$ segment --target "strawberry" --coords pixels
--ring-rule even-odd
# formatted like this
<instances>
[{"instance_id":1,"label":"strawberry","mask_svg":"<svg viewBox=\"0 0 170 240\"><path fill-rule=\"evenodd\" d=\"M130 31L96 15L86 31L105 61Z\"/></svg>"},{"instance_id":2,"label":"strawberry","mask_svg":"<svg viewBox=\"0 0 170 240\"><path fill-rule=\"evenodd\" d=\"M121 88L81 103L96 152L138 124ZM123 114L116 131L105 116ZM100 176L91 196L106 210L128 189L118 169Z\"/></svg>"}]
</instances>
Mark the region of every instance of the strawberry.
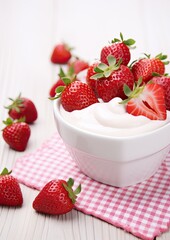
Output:
<instances>
[{"instance_id":1,"label":"strawberry","mask_svg":"<svg viewBox=\"0 0 170 240\"><path fill-rule=\"evenodd\" d=\"M96 93L97 86L97 82L96 80L91 78L92 76L96 74L95 69L99 64L99 62L95 62L89 66L87 70L86 79L87 84L91 87L94 92Z\"/></svg>"},{"instance_id":2,"label":"strawberry","mask_svg":"<svg viewBox=\"0 0 170 240\"><path fill-rule=\"evenodd\" d=\"M69 68L70 66L73 67L75 75L76 74L77 74L82 71L88 68L89 66L89 65L86 61L76 58L78 59L76 59L73 61L68 63Z\"/></svg>"},{"instance_id":3,"label":"strawberry","mask_svg":"<svg viewBox=\"0 0 170 240\"><path fill-rule=\"evenodd\" d=\"M126 111L130 114L137 116L142 115L152 120L165 120L166 118L166 114L165 97L163 88L159 85L154 83L149 83L141 85L142 81L141 77L136 84L135 82L132 92L131 89L126 85L124 85L124 90L128 98L121 103L126 103Z\"/></svg>"},{"instance_id":4,"label":"strawberry","mask_svg":"<svg viewBox=\"0 0 170 240\"><path fill-rule=\"evenodd\" d=\"M29 126L27 123L18 121L19 122L13 122L12 119L8 118L7 119L7 120L2 122L7 125L3 130L3 132L2 134L5 141L11 148L17 151L24 151L26 148L28 141L30 137L31 131Z\"/></svg>"},{"instance_id":5,"label":"strawberry","mask_svg":"<svg viewBox=\"0 0 170 240\"><path fill-rule=\"evenodd\" d=\"M21 190L19 185L16 179L11 175L10 176L11 171L10 173L7 168L4 168L0 175L0 205L11 206L21 206L23 202L23 199Z\"/></svg>"},{"instance_id":6,"label":"strawberry","mask_svg":"<svg viewBox=\"0 0 170 240\"><path fill-rule=\"evenodd\" d=\"M98 102L98 100L95 95L95 94L91 88L85 83L82 82L75 78L70 79L72 78L66 77L65 76L61 78L64 82L66 86L61 86L56 89L56 96L53 98L49 98L52 100L56 99L60 97L61 97L61 103L63 107L65 110L70 112L74 110L80 110L93 104Z\"/></svg>"},{"instance_id":7,"label":"strawberry","mask_svg":"<svg viewBox=\"0 0 170 240\"><path fill-rule=\"evenodd\" d=\"M81 81L76 80L67 85L63 92L62 91L61 99L61 103L63 107L65 110L70 112L74 110L80 110L89 106L93 104L98 102L98 100L95 95L93 91L86 83L82 83Z\"/></svg>"},{"instance_id":8,"label":"strawberry","mask_svg":"<svg viewBox=\"0 0 170 240\"><path fill-rule=\"evenodd\" d=\"M167 55L164 55L161 53L156 56L157 57L151 58L150 59L150 55L145 54L146 58L143 58L139 60L133 64L132 65L132 72L134 76L136 82L140 77L142 77L143 82L147 82L152 78L154 73L157 73L163 75L165 72L165 65L166 65L170 62L166 61L167 62L163 61L167 58Z\"/></svg>"},{"instance_id":9,"label":"strawberry","mask_svg":"<svg viewBox=\"0 0 170 240\"><path fill-rule=\"evenodd\" d=\"M113 56L109 55L107 58L109 65L102 63L101 63L95 68L95 72L98 72L90 78L98 80L97 81L97 91L98 97L102 99L105 103L109 101L115 97L119 97L123 99L126 97L123 91L123 86L125 83L131 88L132 88L134 83L134 79L133 75L130 70L127 66L121 65L121 61L117 62L116 64L116 60Z\"/></svg>"},{"instance_id":10,"label":"strawberry","mask_svg":"<svg viewBox=\"0 0 170 240\"><path fill-rule=\"evenodd\" d=\"M63 43L59 44L58 44L54 47L51 57L51 62L55 64L64 64L68 63L68 62L72 56L71 52L72 48L70 48L67 44Z\"/></svg>"},{"instance_id":11,"label":"strawberry","mask_svg":"<svg viewBox=\"0 0 170 240\"><path fill-rule=\"evenodd\" d=\"M57 82L54 83L50 89L49 93L50 97L55 97L57 87L61 86L65 86L64 81L63 83L62 79L58 79Z\"/></svg>"},{"instance_id":12,"label":"strawberry","mask_svg":"<svg viewBox=\"0 0 170 240\"><path fill-rule=\"evenodd\" d=\"M11 118L15 120L15 119L19 119L24 117L26 123L32 123L37 119L38 115L37 110L34 104L30 99L23 97L22 98L20 93L19 96L15 99L9 98L12 102L9 106L5 107L5 108L9 110L8 113Z\"/></svg>"},{"instance_id":13,"label":"strawberry","mask_svg":"<svg viewBox=\"0 0 170 240\"><path fill-rule=\"evenodd\" d=\"M165 97L166 109L170 111L170 76L166 76L162 75L163 76L159 75L161 76L156 76L151 79L152 82L160 85L163 87L165 93Z\"/></svg>"},{"instance_id":14,"label":"strawberry","mask_svg":"<svg viewBox=\"0 0 170 240\"><path fill-rule=\"evenodd\" d=\"M76 77L73 66L70 66L67 71L68 72L64 72L62 68L60 68L59 75L58 73L59 78L55 84L51 87L49 94L51 98L55 97L56 93L56 89L60 86L65 86L65 84L63 80L61 79L64 78L70 78L71 82L72 81L76 79Z\"/></svg>"},{"instance_id":15,"label":"strawberry","mask_svg":"<svg viewBox=\"0 0 170 240\"><path fill-rule=\"evenodd\" d=\"M56 180L52 180L46 184L37 196L33 202L33 207L37 212L46 213L44 214L58 215L67 213L71 211L74 207L76 200L77 196L81 191L81 184L77 187L75 191L73 191L72 186L73 188L74 181L71 177L67 182L64 180L60 179Z\"/></svg>"},{"instance_id":16,"label":"strawberry","mask_svg":"<svg viewBox=\"0 0 170 240\"><path fill-rule=\"evenodd\" d=\"M112 40L111 45L103 47L100 54L100 58L101 62L108 64L107 58L109 55L113 55L116 58L117 62L121 59L122 59L122 64L127 66L130 60L131 56L129 48L134 44L135 44L135 41L132 39L125 40L124 41L123 36L121 32L120 35L121 40L114 38L114 40Z\"/></svg>"}]
</instances>

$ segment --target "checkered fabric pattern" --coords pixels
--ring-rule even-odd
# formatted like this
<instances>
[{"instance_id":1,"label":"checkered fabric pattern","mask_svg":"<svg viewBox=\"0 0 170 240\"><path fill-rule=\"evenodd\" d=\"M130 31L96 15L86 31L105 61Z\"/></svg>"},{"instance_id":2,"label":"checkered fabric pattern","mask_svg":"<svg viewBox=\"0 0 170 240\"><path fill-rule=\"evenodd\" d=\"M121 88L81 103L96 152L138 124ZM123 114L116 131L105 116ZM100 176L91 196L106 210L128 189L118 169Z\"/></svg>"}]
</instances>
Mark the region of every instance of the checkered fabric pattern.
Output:
<instances>
[{"instance_id":1,"label":"checkered fabric pattern","mask_svg":"<svg viewBox=\"0 0 170 240\"><path fill-rule=\"evenodd\" d=\"M61 178L66 180L70 177L74 178L76 184L82 183L82 191L77 200L75 208L80 211L94 216L123 229L144 240L152 240L155 236L159 236L163 232L167 231L170 226L170 152L165 161L155 175L148 180L134 186L123 188L118 188L103 184L93 180L83 174L78 168L75 163L71 158L57 132L50 140L46 142L35 152L24 156L17 160L13 170L13 175L22 183L28 186L39 190L49 181L56 178Z\"/></svg>"}]
</instances>

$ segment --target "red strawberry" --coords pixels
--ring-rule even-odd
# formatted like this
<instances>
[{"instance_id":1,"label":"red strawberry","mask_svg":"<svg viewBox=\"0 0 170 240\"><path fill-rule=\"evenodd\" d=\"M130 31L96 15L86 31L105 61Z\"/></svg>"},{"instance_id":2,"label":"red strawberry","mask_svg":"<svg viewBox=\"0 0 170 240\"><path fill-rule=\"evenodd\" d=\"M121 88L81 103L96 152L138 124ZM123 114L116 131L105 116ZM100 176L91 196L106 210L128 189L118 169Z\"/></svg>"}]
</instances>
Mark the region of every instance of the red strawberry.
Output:
<instances>
[{"instance_id":1,"label":"red strawberry","mask_svg":"<svg viewBox=\"0 0 170 240\"><path fill-rule=\"evenodd\" d=\"M64 180L53 180L47 183L37 196L34 201L33 203L33 207L36 211L47 214L56 215L64 214L72 210L74 207L75 201L76 203L77 194L79 194L81 190L81 185L78 186L74 192L72 188L74 183L74 180L70 178L67 182Z\"/></svg>"},{"instance_id":2,"label":"red strawberry","mask_svg":"<svg viewBox=\"0 0 170 240\"><path fill-rule=\"evenodd\" d=\"M134 79L133 75L128 67L123 65L120 65L120 62L116 63L116 59L113 56L109 55L107 59L108 59L109 66L103 63L100 63L94 70L98 73L94 75L90 78L98 80L97 81L97 89L98 97L102 99L105 103L109 101L115 97L119 97L123 99L126 97L123 90L123 85L126 84L131 88L132 88L134 83Z\"/></svg>"},{"instance_id":3,"label":"red strawberry","mask_svg":"<svg viewBox=\"0 0 170 240\"><path fill-rule=\"evenodd\" d=\"M63 43L60 44L56 45L53 50L51 57L51 62L55 64L65 64L69 61L72 56L71 52L71 48L67 47L69 46Z\"/></svg>"},{"instance_id":4,"label":"red strawberry","mask_svg":"<svg viewBox=\"0 0 170 240\"><path fill-rule=\"evenodd\" d=\"M80 81L75 78L76 79L71 79L67 77L62 77L62 79L64 82L66 86L61 86L56 89L56 96L53 98L51 98L52 100L61 97L61 103L63 107L65 110L70 112L74 110L80 110L93 104L98 102L98 100L96 97L94 92L93 91L87 84Z\"/></svg>"},{"instance_id":5,"label":"red strawberry","mask_svg":"<svg viewBox=\"0 0 170 240\"><path fill-rule=\"evenodd\" d=\"M65 110L70 112L74 110L80 110L89 106L93 104L98 102L98 100L95 95L93 91L86 83L82 83L81 81L76 80L66 86L66 87L62 93L61 98L61 103L62 105Z\"/></svg>"},{"instance_id":6,"label":"red strawberry","mask_svg":"<svg viewBox=\"0 0 170 240\"><path fill-rule=\"evenodd\" d=\"M57 87L61 86L65 86L64 82L60 79L58 79L56 83L53 84L51 88L49 93L50 97L55 97Z\"/></svg>"},{"instance_id":7,"label":"red strawberry","mask_svg":"<svg viewBox=\"0 0 170 240\"><path fill-rule=\"evenodd\" d=\"M166 118L166 114L165 97L163 88L159 85L154 83L149 83L141 85L142 81L141 77L138 82L134 86L133 91L131 91L127 85L124 86L124 90L129 99L124 100L122 103L126 103L126 111L131 114L135 116L143 115L144 116L152 120L165 120Z\"/></svg>"},{"instance_id":8,"label":"red strawberry","mask_svg":"<svg viewBox=\"0 0 170 240\"><path fill-rule=\"evenodd\" d=\"M65 84L63 80L61 79L64 78L70 78L71 82L72 81L76 79L75 71L74 73L74 69L71 65L65 73L61 67L58 75L59 77L59 78L56 83L52 86L49 93L51 98L55 97L56 93L56 89L60 86L65 86Z\"/></svg>"},{"instance_id":9,"label":"red strawberry","mask_svg":"<svg viewBox=\"0 0 170 240\"><path fill-rule=\"evenodd\" d=\"M3 122L7 125L3 130L3 137L6 143L13 149L17 151L24 151L26 148L28 141L30 137L31 132L30 128L28 124L24 122L14 122L9 118Z\"/></svg>"},{"instance_id":10,"label":"red strawberry","mask_svg":"<svg viewBox=\"0 0 170 240\"><path fill-rule=\"evenodd\" d=\"M70 68L70 66L73 67L75 75L76 74L77 74L82 71L88 68L89 64L83 60L79 59L77 59L73 61L68 64L69 66Z\"/></svg>"},{"instance_id":11,"label":"red strawberry","mask_svg":"<svg viewBox=\"0 0 170 240\"><path fill-rule=\"evenodd\" d=\"M23 97L21 97L21 93L16 99L9 98L12 102L13 103L6 107L9 111L8 113L11 118L15 120L15 119L19 119L24 117L26 123L32 123L37 119L38 115L37 110L34 104L30 99Z\"/></svg>"},{"instance_id":12,"label":"red strawberry","mask_svg":"<svg viewBox=\"0 0 170 240\"><path fill-rule=\"evenodd\" d=\"M165 97L166 109L170 111L170 77L168 76L156 76L151 79L153 83L156 83L162 86L164 90L165 94Z\"/></svg>"},{"instance_id":13,"label":"red strawberry","mask_svg":"<svg viewBox=\"0 0 170 240\"><path fill-rule=\"evenodd\" d=\"M166 55L162 55L162 52L155 57L154 58L150 58L150 55L144 55L148 58L144 58L139 60L132 65L132 72L134 76L136 82L141 76L143 81L143 82L147 82L153 77L153 73L157 73L163 75L165 72L165 65L169 63L168 61L166 62L162 61L164 60L168 57Z\"/></svg>"},{"instance_id":14,"label":"red strawberry","mask_svg":"<svg viewBox=\"0 0 170 240\"><path fill-rule=\"evenodd\" d=\"M127 66L130 60L131 56L129 48L130 47L136 42L133 39L123 40L123 36L121 32L120 35L121 40L114 38L114 40L112 40L112 44L108 46L103 47L101 51L100 58L101 62L108 64L107 59L107 58L109 55L113 55L116 58L117 62L121 59L122 59L122 64Z\"/></svg>"},{"instance_id":15,"label":"red strawberry","mask_svg":"<svg viewBox=\"0 0 170 240\"><path fill-rule=\"evenodd\" d=\"M11 206L21 206L23 202L23 199L21 190L19 185L16 179L11 175L9 174L12 172L8 172L8 171L5 167L4 169L0 175L0 205Z\"/></svg>"},{"instance_id":16,"label":"red strawberry","mask_svg":"<svg viewBox=\"0 0 170 240\"><path fill-rule=\"evenodd\" d=\"M95 69L99 64L99 62L96 62L92 64L88 67L87 71L86 80L87 84L91 87L94 92L96 93L97 86L97 82L96 80L91 78L92 76L96 74Z\"/></svg>"}]
</instances>

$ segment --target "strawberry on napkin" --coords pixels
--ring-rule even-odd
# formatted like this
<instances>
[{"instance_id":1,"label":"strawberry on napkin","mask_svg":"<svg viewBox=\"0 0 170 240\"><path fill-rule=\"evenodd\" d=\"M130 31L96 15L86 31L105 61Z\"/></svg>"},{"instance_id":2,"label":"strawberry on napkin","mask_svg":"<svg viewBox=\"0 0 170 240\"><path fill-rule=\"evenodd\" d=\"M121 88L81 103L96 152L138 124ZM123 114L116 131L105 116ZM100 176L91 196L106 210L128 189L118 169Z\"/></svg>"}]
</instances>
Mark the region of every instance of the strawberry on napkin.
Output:
<instances>
[{"instance_id":1,"label":"strawberry on napkin","mask_svg":"<svg viewBox=\"0 0 170 240\"><path fill-rule=\"evenodd\" d=\"M155 237L168 230L170 226L170 152L162 165L154 176L148 180L134 186L123 188L118 188L103 184L93 180L86 176L79 170L74 161L70 156L58 134L56 133L51 139L43 144L36 152L23 156L17 160L12 173L18 180L19 182L24 184L31 188L42 189L45 184L51 180L57 178L68 179L70 176L82 185L82 191L79 196L76 203L75 208L83 212L94 216L123 229L144 240L153 240Z\"/></svg>"}]
</instances>

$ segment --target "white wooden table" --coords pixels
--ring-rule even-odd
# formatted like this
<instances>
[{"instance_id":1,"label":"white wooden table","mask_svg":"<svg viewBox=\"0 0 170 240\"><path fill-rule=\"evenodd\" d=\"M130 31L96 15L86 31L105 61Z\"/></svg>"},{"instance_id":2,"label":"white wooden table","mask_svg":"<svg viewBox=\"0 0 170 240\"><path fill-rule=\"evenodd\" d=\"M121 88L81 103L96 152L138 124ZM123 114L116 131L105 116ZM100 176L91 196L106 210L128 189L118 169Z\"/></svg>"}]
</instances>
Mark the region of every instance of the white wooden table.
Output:
<instances>
[{"instance_id":1,"label":"white wooden table","mask_svg":"<svg viewBox=\"0 0 170 240\"><path fill-rule=\"evenodd\" d=\"M150 53L154 56L159 52L167 53L170 57L170 37L169 30L170 16L169 12L170 8L170 0L118 0L120 1L108 0L103 1L91 0L82 1L80 0L12 0L0 0L0 128L3 128L2 120L5 120L7 116L7 110L3 107L9 103L8 97L15 97L21 92L23 96L28 97L34 101L37 107L39 116L35 124L31 125L31 137L26 151L21 153L10 149L0 135L0 171L5 167L12 168L17 158L26 154L34 151L46 140L51 137L56 129L54 122L51 102L48 99L48 93L51 86L57 79L58 70L56 66L52 65L49 60L53 46L58 42L65 41L75 48L74 53L80 57L90 62L99 57L100 48L114 37L118 37L121 30L126 38L132 37L136 39L136 48L132 55L133 59L138 58L143 52ZM37 191L21 185L24 198L24 203L22 207L18 209L5 207L0 207L0 240L51 240L55 239L62 240L133 240L137 239L136 237L100 220L82 213L75 210L65 216L53 217L43 216L35 212L32 208L32 202L37 194ZM170 239L170 231L161 235L157 239L161 240Z\"/></svg>"}]
</instances>

